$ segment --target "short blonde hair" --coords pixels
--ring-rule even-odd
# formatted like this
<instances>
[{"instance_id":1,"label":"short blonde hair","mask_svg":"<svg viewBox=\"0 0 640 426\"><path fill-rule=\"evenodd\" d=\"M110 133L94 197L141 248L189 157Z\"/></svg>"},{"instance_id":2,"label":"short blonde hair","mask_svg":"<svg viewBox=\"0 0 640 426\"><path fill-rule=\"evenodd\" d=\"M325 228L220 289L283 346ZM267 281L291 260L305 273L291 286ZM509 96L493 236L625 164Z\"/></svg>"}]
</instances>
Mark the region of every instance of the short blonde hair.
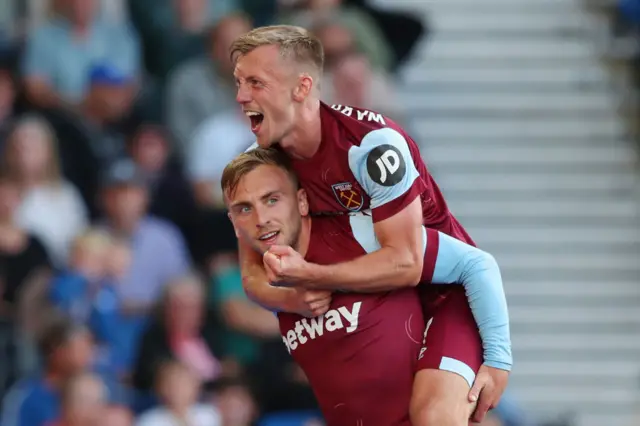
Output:
<instances>
[{"instance_id":1,"label":"short blonde hair","mask_svg":"<svg viewBox=\"0 0 640 426\"><path fill-rule=\"evenodd\" d=\"M288 157L279 148L263 148L257 147L257 148L247 151L239 155L228 164L223 171L221 179L221 188L226 200L228 196L234 193L242 178L260 166L265 165L278 167L286 171L297 190L299 187L299 182L294 170Z\"/></svg>"},{"instance_id":2,"label":"short blonde hair","mask_svg":"<svg viewBox=\"0 0 640 426\"><path fill-rule=\"evenodd\" d=\"M239 57L247 54L259 47L273 45L278 47L283 58L290 59L301 64L308 64L314 67L318 74L322 72L324 65L324 52L323 47L319 39L309 31L301 27L286 25L275 25L271 26L258 27L238 38L233 42L230 48L230 55L232 62L236 62Z\"/></svg>"},{"instance_id":3,"label":"short blonde hair","mask_svg":"<svg viewBox=\"0 0 640 426\"><path fill-rule=\"evenodd\" d=\"M97 228L88 228L81 234L74 239L73 244L73 249L78 250L85 249L91 251L97 251L106 250L111 247L113 240L111 236L107 232Z\"/></svg>"}]
</instances>

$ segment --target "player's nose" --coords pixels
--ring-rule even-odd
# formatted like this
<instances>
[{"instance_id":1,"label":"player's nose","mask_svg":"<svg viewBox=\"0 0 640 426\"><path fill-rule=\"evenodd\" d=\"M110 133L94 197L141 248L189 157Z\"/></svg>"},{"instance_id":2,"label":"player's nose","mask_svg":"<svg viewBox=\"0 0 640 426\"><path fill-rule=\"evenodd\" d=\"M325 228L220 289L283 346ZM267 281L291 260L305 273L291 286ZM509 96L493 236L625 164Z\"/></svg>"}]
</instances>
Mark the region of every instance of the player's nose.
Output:
<instances>
[{"instance_id":1,"label":"player's nose","mask_svg":"<svg viewBox=\"0 0 640 426\"><path fill-rule=\"evenodd\" d=\"M270 219L267 217L267 213L264 208L260 207L258 207L254 209L254 211L256 226L259 228L263 228L268 227L270 223Z\"/></svg>"},{"instance_id":2,"label":"player's nose","mask_svg":"<svg viewBox=\"0 0 640 426\"><path fill-rule=\"evenodd\" d=\"M252 99L250 90L249 90L243 86L245 85L241 85L237 88L236 101L240 104L245 104L251 102Z\"/></svg>"}]
</instances>

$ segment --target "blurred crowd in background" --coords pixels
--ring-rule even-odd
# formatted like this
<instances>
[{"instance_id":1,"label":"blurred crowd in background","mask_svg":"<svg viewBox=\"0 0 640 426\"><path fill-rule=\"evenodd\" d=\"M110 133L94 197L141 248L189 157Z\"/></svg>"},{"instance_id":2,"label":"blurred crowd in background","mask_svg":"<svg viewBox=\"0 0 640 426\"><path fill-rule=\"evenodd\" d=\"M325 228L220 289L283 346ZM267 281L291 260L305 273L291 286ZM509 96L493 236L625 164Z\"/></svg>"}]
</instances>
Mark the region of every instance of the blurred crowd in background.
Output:
<instances>
[{"instance_id":1,"label":"blurred crowd in background","mask_svg":"<svg viewBox=\"0 0 640 426\"><path fill-rule=\"evenodd\" d=\"M623 94L623 100L630 123L630 128L636 140L640 143L640 24L640 0L615 0L610 2L606 1L600 5L607 9L611 17L610 21L611 41L608 51L608 58L622 64L622 68L626 78L630 81L635 88L635 92Z\"/></svg>"},{"instance_id":2,"label":"blurred crowd in background","mask_svg":"<svg viewBox=\"0 0 640 426\"><path fill-rule=\"evenodd\" d=\"M102 426L137 425L246 426L254 424L281 426L319 424L315 399L301 371L294 365L282 342L275 316L250 302L244 295L237 263L235 234L225 213L218 182L225 164L254 141L237 103L228 48L232 40L257 25L292 22L313 30L326 46L325 102L355 104L401 118L393 98L397 70L426 31L423 23L410 15L379 10L361 0L335 0L1 0L0 5L0 303L0 390L2 397L1 426Z\"/></svg>"},{"instance_id":3,"label":"blurred crowd in background","mask_svg":"<svg viewBox=\"0 0 640 426\"><path fill-rule=\"evenodd\" d=\"M237 264L235 235L225 212L218 182L225 164L255 140L237 104L228 48L232 40L255 26L277 23L298 24L311 29L325 45L326 63L323 98L326 102L361 106L388 114L404 125L403 112L395 97L399 67L409 58L417 42L429 35L427 25L411 14L379 9L365 0L0 0L0 396L0 426L157 426L187 424L191 426L309 426L322 425L310 386L283 346L275 316L250 302L244 294ZM613 40L635 40L625 59L640 83L640 0L621 0L614 5ZM506 393L505 402L486 425L521 426L526 424Z\"/></svg>"}]
</instances>

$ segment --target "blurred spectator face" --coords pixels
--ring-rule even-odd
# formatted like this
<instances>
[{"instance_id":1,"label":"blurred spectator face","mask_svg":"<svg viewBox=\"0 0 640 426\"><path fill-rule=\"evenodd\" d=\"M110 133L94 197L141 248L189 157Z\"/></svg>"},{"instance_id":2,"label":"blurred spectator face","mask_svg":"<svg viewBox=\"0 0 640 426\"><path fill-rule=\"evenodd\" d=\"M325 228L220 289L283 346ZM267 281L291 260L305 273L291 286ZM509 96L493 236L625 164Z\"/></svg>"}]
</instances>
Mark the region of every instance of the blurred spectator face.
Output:
<instances>
[{"instance_id":1,"label":"blurred spectator face","mask_svg":"<svg viewBox=\"0 0 640 426\"><path fill-rule=\"evenodd\" d=\"M164 404L170 408L180 410L185 407L189 407L197 402L200 391L200 381L187 367L179 363L171 363L164 366L159 373L158 386L158 392Z\"/></svg>"},{"instance_id":2,"label":"blurred spectator face","mask_svg":"<svg viewBox=\"0 0 640 426\"><path fill-rule=\"evenodd\" d=\"M147 126L137 132L132 143L131 155L138 166L147 173L157 173L163 169L169 156L169 144L160 128L153 126Z\"/></svg>"},{"instance_id":3,"label":"blurred spectator face","mask_svg":"<svg viewBox=\"0 0 640 426\"><path fill-rule=\"evenodd\" d=\"M233 16L222 19L212 31L210 35L211 49L211 57L225 75L231 75L233 71L233 64L230 58L229 49L234 40L244 34L251 30L251 23L243 17L239 16Z\"/></svg>"},{"instance_id":4,"label":"blurred spectator face","mask_svg":"<svg viewBox=\"0 0 640 426\"><path fill-rule=\"evenodd\" d=\"M110 220L111 220L119 226L132 226L142 218L146 211L148 198L146 189L140 185L130 184L124 184L109 187L105 189L104 205L105 211Z\"/></svg>"},{"instance_id":5,"label":"blurred spectator face","mask_svg":"<svg viewBox=\"0 0 640 426\"><path fill-rule=\"evenodd\" d=\"M17 125L15 129L9 137L7 149L7 161L11 168L20 180L36 180L48 177L52 177L57 171L57 159L54 158L54 154L52 146L52 135L47 127L37 119L29 119Z\"/></svg>"},{"instance_id":6,"label":"blurred spectator face","mask_svg":"<svg viewBox=\"0 0 640 426\"><path fill-rule=\"evenodd\" d=\"M203 25L206 21L208 16L208 7L207 0L173 0L176 14L181 25L184 29L197 29Z\"/></svg>"},{"instance_id":7,"label":"blurred spectator face","mask_svg":"<svg viewBox=\"0 0 640 426\"><path fill-rule=\"evenodd\" d=\"M340 6L342 2L341 0L308 0L308 8L315 10L332 8Z\"/></svg>"},{"instance_id":8,"label":"blurred spectator face","mask_svg":"<svg viewBox=\"0 0 640 426\"><path fill-rule=\"evenodd\" d=\"M85 26L91 24L96 14L97 8L96 0L61 0L67 17L75 24L81 26Z\"/></svg>"},{"instance_id":9,"label":"blurred spectator face","mask_svg":"<svg viewBox=\"0 0 640 426\"><path fill-rule=\"evenodd\" d=\"M185 280L176 282L169 287L168 297L165 314L165 319L167 326L175 336L192 336L197 335L201 327L202 323L204 303L204 296L202 286L194 279Z\"/></svg>"},{"instance_id":10,"label":"blurred spectator face","mask_svg":"<svg viewBox=\"0 0 640 426\"><path fill-rule=\"evenodd\" d=\"M0 70L0 113L5 113L13 108L13 104L15 99L16 92L13 80L9 71L5 70Z\"/></svg>"},{"instance_id":11,"label":"blurred spectator face","mask_svg":"<svg viewBox=\"0 0 640 426\"><path fill-rule=\"evenodd\" d=\"M336 102L345 105L355 105L363 107L367 107L367 95L369 92L369 86L372 77L370 66L366 58L362 55L349 55L336 64L333 70L333 77L334 91L336 94Z\"/></svg>"},{"instance_id":12,"label":"blurred spectator face","mask_svg":"<svg viewBox=\"0 0 640 426\"><path fill-rule=\"evenodd\" d=\"M84 329L75 329L64 344L57 348L51 355L51 364L55 369L66 376L77 374L87 370L93 360L93 342L89 331Z\"/></svg>"},{"instance_id":13,"label":"blurred spectator face","mask_svg":"<svg viewBox=\"0 0 640 426\"><path fill-rule=\"evenodd\" d=\"M0 222L10 222L13 220L14 214L20 204L20 196L18 186L6 178L0 178Z\"/></svg>"},{"instance_id":14,"label":"blurred spectator face","mask_svg":"<svg viewBox=\"0 0 640 426\"><path fill-rule=\"evenodd\" d=\"M70 261L71 265L74 269L83 273L85 277L92 280L99 279L105 276L107 270L106 266L110 255L109 249L111 244L108 236L98 232L92 231L78 238L75 242Z\"/></svg>"},{"instance_id":15,"label":"blurred spectator face","mask_svg":"<svg viewBox=\"0 0 640 426\"><path fill-rule=\"evenodd\" d=\"M233 385L217 393L215 397L215 403L221 416L223 425L244 426L251 425L257 413L257 408L254 400L249 391L244 387L240 385Z\"/></svg>"},{"instance_id":16,"label":"blurred spectator face","mask_svg":"<svg viewBox=\"0 0 640 426\"><path fill-rule=\"evenodd\" d=\"M120 279L125 277L131 265L132 259L132 254L131 247L123 241L117 241L112 243L109 252L107 263L108 274L115 279Z\"/></svg>"},{"instance_id":17,"label":"blurred spectator face","mask_svg":"<svg viewBox=\"0 0 640 426\"><path fill-rule=\"evenodd\" d=\"M234 193L226 194L230 217L239 238L250 244L260 253L264 253L272 245L287 245L297 248L302 223L302 216L308 215L308 207L306 194L302 189L297 191L290 176L281 168L274 166L262 165L242 177Z\"/></svg>"},{"instance_id":18,"label":"blurred spectator face","mask_svg":"<svg viewBox=\"0 0 640 426\"><path fill-rule=\"evenodd\" d=\"M131 88L125 82L115 83L104 83L93 82L88 93L87 101L91 106L92 110L96 112L100 119L107 121L116 121L125 116L130 109L133 100Z\"/></svg>"},{"instance_id":19,"label":"blurred spectator face","mask_svg":"<svg viewBox=\"0 0 640 426\"><path fill-rule=\"evenodd\" d=\"M350 54L355 50L353 38L349 30L338 24L330 24L316 30L316 35L323 45L325 54L325 61L326 67L330 68L344 57Z\"/></svg>"},{"instance_id":20,"label":"blurred spectator face","mask_svg":"<svg viewBox=\"0 0 640 426\"><path fill-rule=\"evenodd\" d=\"M65 425L74 426L98 426L106 409L106 389L99 377L91 374L82 374L82 375L72 378L65 393L62 409Z\"/></svg>"},{"instance_id":21,"label":"blurred spectator face","mask_svg":"<svg viewBox=\"0 0 640 426\"><path fill-rule=\"evenodd\" d=\"M133 417L130 411L124 408L118 407L110 407L103 411L103 415L99 423L100 426L131 426L133 423Z\"/></svg>"}]
</instances>

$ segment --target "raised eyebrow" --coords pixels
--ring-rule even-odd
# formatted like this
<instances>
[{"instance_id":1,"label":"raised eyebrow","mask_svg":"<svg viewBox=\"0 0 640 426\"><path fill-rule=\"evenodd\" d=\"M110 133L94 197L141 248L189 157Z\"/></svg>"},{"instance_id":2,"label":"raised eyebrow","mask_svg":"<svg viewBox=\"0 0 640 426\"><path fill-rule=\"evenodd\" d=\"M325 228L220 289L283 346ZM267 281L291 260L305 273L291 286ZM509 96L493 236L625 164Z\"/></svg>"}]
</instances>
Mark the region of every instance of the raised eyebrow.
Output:
<instances>
[{"instance_id":1,"label":"raised eyebrow","mask_svg":"<svg viewBox=\"0 0 640 426\"><path fill-rule=\"evenodd\" d=\"M250 203L244 201L240 201L232 204L229 206L230 211L231 209L235 210L239 208L246 207L250 207Z\"/></svg>"},{"instance_id":2,"label":"raised eyebrow","mask_svg":"<svg viewBox=\"0 0 640 426\"><path fill-rule=\"evenodd\" d=\"M260 198L263 200L265 200L274 196L274 195L278 195L282 192L278 190L272 190L274 191L270 191Z\"/></svg>"},{"instance_id":3,"label":"raised eyebrow","mask_svg":"<svg viewBox=\"0 0 640 426\"><path fill-rule=\"evenodd\" d=\"M229 206L230 209L236 209L239 207L251 207L250 203L246 201L240 201L235 203L234 203ZM274 196L274 195L278 195L282 192L278 190L274 190L268 192L260 197L260 199L264 201L265 200Z\"/></svg>"}]
</instances>

